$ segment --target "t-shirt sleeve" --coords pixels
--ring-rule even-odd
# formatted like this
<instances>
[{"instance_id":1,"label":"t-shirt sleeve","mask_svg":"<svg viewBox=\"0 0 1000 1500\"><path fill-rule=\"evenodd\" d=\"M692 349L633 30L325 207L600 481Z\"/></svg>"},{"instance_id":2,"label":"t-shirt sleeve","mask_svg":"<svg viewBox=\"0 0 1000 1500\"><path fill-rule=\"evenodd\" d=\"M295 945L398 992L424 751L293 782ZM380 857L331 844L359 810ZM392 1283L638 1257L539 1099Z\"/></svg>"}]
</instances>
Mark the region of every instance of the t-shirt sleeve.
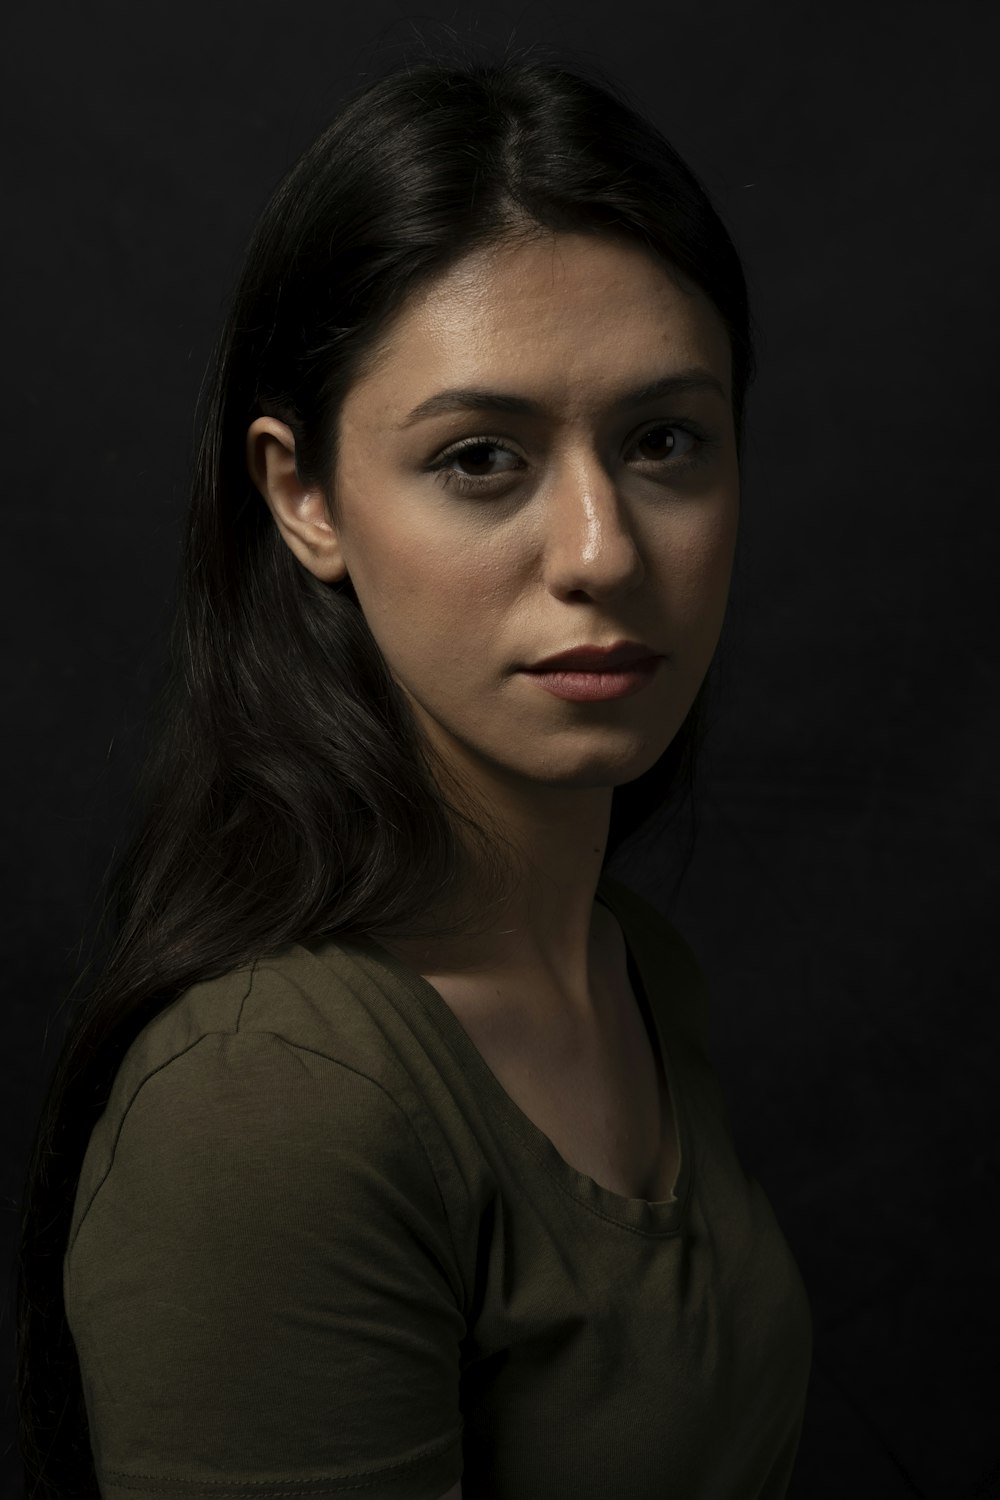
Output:
<instances>
[{"instance_id":1,"label":"t-shirt sleeve","mask_svg":"<svg viewBox=\"0 0 1000 1500\"><path fill-rule=\"evenodd\" d=\"M459 1277L444 1204L429 1159L406 1113L376 1081L348 1066L268 1032L208 1033L145 1080L124 1115L109 1169L85 1212L65 1260L67 1310L83 1377L91 1439L102 1496L115 1500L153 1494L189 1500L366 1494L392 1500L435 1500L462 1477L459 1344L465 1329Z\"/></svg>"}]
</instances>

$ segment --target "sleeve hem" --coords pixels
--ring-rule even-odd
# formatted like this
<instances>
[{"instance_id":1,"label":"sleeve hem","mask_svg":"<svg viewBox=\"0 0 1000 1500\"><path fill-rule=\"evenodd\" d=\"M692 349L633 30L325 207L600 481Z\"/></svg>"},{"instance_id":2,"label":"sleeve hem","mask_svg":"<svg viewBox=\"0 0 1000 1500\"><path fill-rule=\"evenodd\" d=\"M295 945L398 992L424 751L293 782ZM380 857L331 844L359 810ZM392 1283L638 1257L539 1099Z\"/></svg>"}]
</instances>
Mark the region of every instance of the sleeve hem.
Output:
<instances>
[{"instance_id":1,"label":"sleeve hem","mask_svg":"<svg viewBox=\"0 0 1000 1500\"><path fill-rule=\"evenodd\" d=\"M160 1478L156 1476L113 1470L98 1473L100 1491L105 1500L131 1500L135 1497L161 1496L166 1500L335 1500L343 1495L377 1493L380 1500L436 1500L461 1479L463 1460L461 1431L449 1435L443 1445L424 1451L412 1458L340 1478L328 1477L251 1480Z\"/></svg>"}]
</instances>

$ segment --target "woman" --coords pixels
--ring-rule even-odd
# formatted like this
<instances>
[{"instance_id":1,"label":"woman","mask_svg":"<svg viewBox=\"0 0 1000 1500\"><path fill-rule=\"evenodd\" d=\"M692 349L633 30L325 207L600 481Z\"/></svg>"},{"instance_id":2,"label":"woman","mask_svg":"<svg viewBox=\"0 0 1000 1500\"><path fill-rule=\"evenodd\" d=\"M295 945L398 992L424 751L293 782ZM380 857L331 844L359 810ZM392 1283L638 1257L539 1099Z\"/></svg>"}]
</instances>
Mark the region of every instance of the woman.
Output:
<instances>
[{"instance_id":1,"label":"woman","mask_svg":"<svg viewBox=\"0 0 1000 1500\"><path fill-rule=\"evenodd\" d=\"M193 491L172 659L144 777L145 819L117 876L119 922L104 971L63 1044L29 1170L20 1258L20 1440L36 1500L152 1489L163 1495L371 1493L387 1497L760 1497L785 1494L799 1436L810 1355L809 1308L797 1269L760 1187L740 1166L707 1050L706 992L690 948L653 907L606 872L611 855L690 779L708 670L723 626L737 531L742 420L754 357L745 282L735 249L702 188L665 140L606 82L510 52L501 63L419 61L359 91L283 180L260 219L213 363Z\"/></svg>"}]
</instances>

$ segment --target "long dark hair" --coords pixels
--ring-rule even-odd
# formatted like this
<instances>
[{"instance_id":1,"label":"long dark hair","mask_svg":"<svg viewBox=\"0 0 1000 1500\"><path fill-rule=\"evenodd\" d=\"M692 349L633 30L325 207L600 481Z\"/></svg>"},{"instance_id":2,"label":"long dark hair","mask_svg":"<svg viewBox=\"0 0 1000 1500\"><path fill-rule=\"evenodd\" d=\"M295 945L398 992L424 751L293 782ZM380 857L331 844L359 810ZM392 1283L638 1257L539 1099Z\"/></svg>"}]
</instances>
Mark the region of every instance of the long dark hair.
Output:
<instances>
[{"instance_id":1,"label":"long dark hair","mask_svg":"<svg viewBox=\"0 0 1000 1500\"><path fill-rule=\"evenodd\" d=\"M295 560L247 473L246 428L261 413L279 418L294 431L299 478L324 489L335 515L338 410L392 318L412 294L471 251L528 229L596 233L640 243L702 287L723 320L731 340L733 416L740 452L745 391L754 377L754 338L743 269L730 236L705 191L674 149L598 68L580 69L509 47L500 59L421 57L398 66L356 92L280 183L259 220L203 385L190 505L167 664L148 726L129 844L105 877L103 954L95 981L71 1015L43 1104L24 1185L17 1267L17 1388L19 1443L31 1500L98 1500L79 1371L62 1299L62 1263L83 1154L123 1056L142 1028L190 986L288 946L334 935L429 935L425 917L437 898L455 896L469 848L477 849L480 886L501 898L514 866L501 831L471 811L424 743L367 625L349 581L325 585ZM707 676L683 725L654 767L614 792L605 866L624 843L691 790L704 721Z\"/></svg>"}]
</instances>

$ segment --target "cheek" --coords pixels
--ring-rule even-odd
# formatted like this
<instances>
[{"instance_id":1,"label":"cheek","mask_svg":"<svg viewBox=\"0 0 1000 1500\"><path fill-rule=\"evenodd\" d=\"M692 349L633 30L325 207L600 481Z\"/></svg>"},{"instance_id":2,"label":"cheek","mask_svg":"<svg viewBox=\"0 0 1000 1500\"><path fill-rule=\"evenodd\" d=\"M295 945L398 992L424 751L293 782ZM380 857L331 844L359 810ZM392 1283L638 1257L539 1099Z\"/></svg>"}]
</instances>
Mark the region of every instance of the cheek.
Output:
<instances>
[{"instance_id":1,"label":"cheek","mask_svg":"<svg viewBox=\"0 0 1000 1500\"><path fill-rule=\"evenodd\" d=\"M660 548L661 566L661 593L668 616L677 627L693 634L719 632L729 591L737 531L737 505L728 502L707 510L694 510L675 519Z\"/></svg>"},{"instance_id":2,"label":"cheek","mask_svg":"<svg viewBox=\"0 0 1000 1500\"><path fill-rule=\"evenodd\" d=\"M485 639L491 634L496 597L495 559L485 556L480 560L473 548L456 545L455 535L445 538L391 524L359 539L356 549L360 563L351 573L357 595L370 629L389 665L407 679L427 677L437 668L467 658L470 634Z\"/></svg>"}]
</instances>

